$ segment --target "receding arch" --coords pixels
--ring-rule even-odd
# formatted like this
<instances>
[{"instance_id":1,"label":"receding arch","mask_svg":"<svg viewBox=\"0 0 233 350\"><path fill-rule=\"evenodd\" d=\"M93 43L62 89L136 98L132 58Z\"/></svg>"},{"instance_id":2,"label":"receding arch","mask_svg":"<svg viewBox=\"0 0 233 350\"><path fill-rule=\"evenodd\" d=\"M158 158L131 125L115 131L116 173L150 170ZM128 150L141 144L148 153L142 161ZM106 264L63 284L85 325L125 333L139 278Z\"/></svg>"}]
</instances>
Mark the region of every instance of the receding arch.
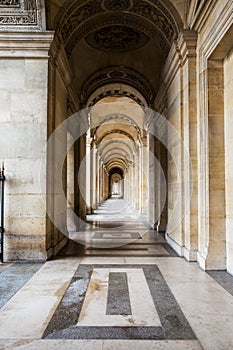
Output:
<instances>
[{"instance_id":1,"label":"receding arch","mask_svg":"<svg viewBox=\"0 0 233 350\"><path fill-rule=\"evenodd\" d=\"M113 141L109 141L105 143L104 144L104 149L107 149L109 145L110 146L113 146L115 144L120 144L127 148L127 149L129 152L132 158L134 154L133 151L127 142L125 142L122 140L115 140ZM101 143L99 146L100 153L101 151L102 153L102 149L103 145L101 147Z\"/></svg>"},{"instance_id":2,"label":"receding arch","mask_svg":"<svg viewBox=\"0 0 233 350\"><path fill-rule=\"evenodd\" d=\"M112 155L109 155L104 158L104 162L106 162L106 163L111 159L119 159L117 158L121 159L125 159L128 163L130 161L126 158L122 158L125 156L123 155L113 151L111 154Z\"/></svg>"},{"instance_id":3,"label":"receding arch","mask_svg":"<svg viewBox=\"0 0 233 350\"><path fill-rule=\"evenodd\" d=\"M122 155L127 157L129 157L127 158L132 160L132 158L130 154L126 152L126 150L122 148L118 147L118 148L109 149L108 151L104 153L102 151L101 155L103 158L104 160L107 156L108 157L109 154L112 154L113 150L115 154L116 150L117 151Z\"/></svg>"},{"instance_id":4,"label":"receding arch","mask_svg":"<svg viewBox=\"0 0 233 350\"><path fill-rule=\"evenodd\" d=\"M133 119L128 116L120 114L113 114L108 116L103 120L104 121L99 122L98 126L96 127L94 132L93 135L95 135L100 127L110 121L115 120L121 120L125 121L129 124L135 128L140 138L141 138L141 130L138 125Z\"/></svg>"},{"instance_id":5,"label":"receding arch","mask_svg":"<svg viewBox=\"0 0 233 350\"><path fill-rule=\"evenodd\" d=\"M108 172L109 171L113 168L111 167L115 167L117 166L121 168L122 170L122 166L125 171L128 167L127 168L127 163L123 160L125 159L118 159L120 158L116 159L113 162L113 160L108 162L105 164L107 168Z\"/></svg>"},{"instance_id":6,"label":"receding arch","mask_svg":"<svg viewBox=\"0 0 233 350\"><path fill-rule=\"evenodd\" d=\"M121 65L122 66L108 66L100 69L90 75L87 79L82 87L81 102L83 106L92 106L96 103L102 99L107 96L123 96L128 97L132 99L140 105L144 106L152 104L155 96L155 92L149 81L141 74L137 71L129 67Z\"/></svg>"},{"instance_id":7,"label":"receding arch","mask_svg":"<svg viewBox=\"0 0 233 350\"><path fill-rule=\"evenodd\" d=\"M120 134L126 136L128 138L135 144L135 141L131 134L130 134L127 132L123 130L119 129L113 129L113 130L105 132L96 142L97 145L99 145L104 139L105 138L110 135L115 134Z\"/></svg>"}]
</instances>

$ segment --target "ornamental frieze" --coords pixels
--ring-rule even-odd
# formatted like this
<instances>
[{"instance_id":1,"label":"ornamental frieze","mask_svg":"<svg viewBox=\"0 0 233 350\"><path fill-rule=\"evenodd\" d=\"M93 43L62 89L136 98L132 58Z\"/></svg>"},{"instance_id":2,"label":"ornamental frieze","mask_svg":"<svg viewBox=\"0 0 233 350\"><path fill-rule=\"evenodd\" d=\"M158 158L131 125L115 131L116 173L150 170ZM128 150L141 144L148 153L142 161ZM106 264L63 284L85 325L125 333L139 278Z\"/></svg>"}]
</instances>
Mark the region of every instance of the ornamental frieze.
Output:
<instances>
[{"instance_id":1,"label":"ornamental frieze","mask_svg":"<svg viewBox=\"0 0 233 350\"><path fill-rule=\"evenodd\" d=\"M42 26L42 20L40 11L36 10L41 7L40 0L0 0L0 30L13 30L22 28L23 31L27 25L30 28L40 29Z\"/></svg>"},{"instance_id":2,"label":"ornamental frieze","mask_svg":"<svg viewBox=\"0 0 233 350\"><path fill-rule=\"evenodd\" d=\"M20 7L20 0L0 0L0 7Z\"/></svg>"}]
</instances>

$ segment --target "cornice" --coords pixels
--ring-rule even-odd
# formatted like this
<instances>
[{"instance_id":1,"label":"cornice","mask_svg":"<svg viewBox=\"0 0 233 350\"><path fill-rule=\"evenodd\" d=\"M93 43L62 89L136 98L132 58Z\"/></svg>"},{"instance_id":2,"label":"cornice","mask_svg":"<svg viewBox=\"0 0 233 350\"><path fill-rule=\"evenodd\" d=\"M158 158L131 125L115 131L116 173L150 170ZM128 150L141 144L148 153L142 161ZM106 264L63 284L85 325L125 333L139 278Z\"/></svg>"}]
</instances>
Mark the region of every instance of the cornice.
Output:
<instances>
[{"instance_id":1,"label":"cornice","mask_svg":"<svg viewBox=\"0 0 233 350\"><path fill-rule=\"evenodd\" d=\"M0 32L0 57L13 58L29 58L33 57L38 58L49 58L49 52L54 36L54 31L46 31L44 32Z\"/></svg>"}]
</instances>

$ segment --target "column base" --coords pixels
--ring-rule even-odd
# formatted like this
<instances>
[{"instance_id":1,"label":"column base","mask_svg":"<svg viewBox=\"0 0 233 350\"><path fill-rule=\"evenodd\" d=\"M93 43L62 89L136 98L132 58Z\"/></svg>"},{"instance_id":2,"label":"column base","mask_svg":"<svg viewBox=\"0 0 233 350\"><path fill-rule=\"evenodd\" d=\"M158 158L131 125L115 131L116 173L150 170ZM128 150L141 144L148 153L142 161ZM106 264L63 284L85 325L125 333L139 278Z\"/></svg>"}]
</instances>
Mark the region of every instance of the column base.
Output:
<instances>
[{"instance_id":1,"label":"column base","mask_svg":"<svg viewBox=\"0 0 233 350\"><path fill-rule=\"evenodd\" d=\"M218 270L225 271L226 269L226 264L217 261L215 262L211 261L208 257L208 256L209 255L205 256L199 252L197 254L197 261L201 269L205 270L203 271L210 270Z\"/></svg>"},{"instance_id":2,"label":"column base","mask_svg":"<svg viewBox=\"0 0 233 350\"><path fill-rule=\"evenodd\" d=\"M184 247L179 245L176 241L174 241L166 232L165 237L167 241L167 242L180 257L183 257L184 255Z\"/></svg>"},{"instance_id":3,"label":"column base","mask_svg":"<svg viewBox=\"0 0 233 350\"><path fill-rule=\"evenodd\" d=\"M192 262L196 262L197 260L197 250L191 250L186 247L183 248L184 257L187 261Z\"/></svg>"}]
</instances>

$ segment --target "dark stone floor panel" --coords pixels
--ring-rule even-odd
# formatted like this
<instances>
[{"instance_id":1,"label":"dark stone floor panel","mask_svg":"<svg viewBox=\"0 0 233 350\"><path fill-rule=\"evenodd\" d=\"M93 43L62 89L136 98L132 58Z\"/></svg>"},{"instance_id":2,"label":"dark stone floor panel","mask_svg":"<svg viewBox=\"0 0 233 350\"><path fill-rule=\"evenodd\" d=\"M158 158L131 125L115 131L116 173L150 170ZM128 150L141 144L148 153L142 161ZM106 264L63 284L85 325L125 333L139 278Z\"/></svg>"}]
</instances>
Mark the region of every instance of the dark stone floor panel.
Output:
<instances>
[{"instance_id":1,"label":"dark stone floor panel","mask_svg":"<svg viewBox=\"0 0 233 350\"><path fill-rule=\"evenodd\" d=\"M223 271L207 271L210 276L218 283L228 292L233 296L233 276L228 273L229 272Z\"/></svg>"},{"instance_id":2,"label":"dark stone floor panel","mask_svg":"<svg viewBox=\"0 0 233 350\"><path fill-rule=\"evenodd\" d=\"M107 304L106 315L130 315L132 314L130 301L129 291L128 287L127 274L123 272L121 273L115 272L113 272L109 274L109 282L108 291Z\"/></svg>"},{"instance_id":3,"label":"dark stone floor panel","mask_svg":"<svg viewBox=\"0 0 233 350\"><path fill-rule=\"evenodd\" d=\"M43 265L43 263L14 263L3 270L0 274L0 308L4 306L23 286L27 282Z\"/></svg>"},{"instance_id":4,"label":"dark stone floor panel","mask_svg":"<svg viewBox=\"0 0 233 350\"><path fill-rule=\"evenodd\" d=\"M125 339L129 340L130 339L151 340L155 339L159 340L163 340L164 338L162 327L80 327L72 326L67 329L58 331L55 335L48 336L46 339L100 339L104 340L109 339Z\"/></svg>"}]
</instances>

